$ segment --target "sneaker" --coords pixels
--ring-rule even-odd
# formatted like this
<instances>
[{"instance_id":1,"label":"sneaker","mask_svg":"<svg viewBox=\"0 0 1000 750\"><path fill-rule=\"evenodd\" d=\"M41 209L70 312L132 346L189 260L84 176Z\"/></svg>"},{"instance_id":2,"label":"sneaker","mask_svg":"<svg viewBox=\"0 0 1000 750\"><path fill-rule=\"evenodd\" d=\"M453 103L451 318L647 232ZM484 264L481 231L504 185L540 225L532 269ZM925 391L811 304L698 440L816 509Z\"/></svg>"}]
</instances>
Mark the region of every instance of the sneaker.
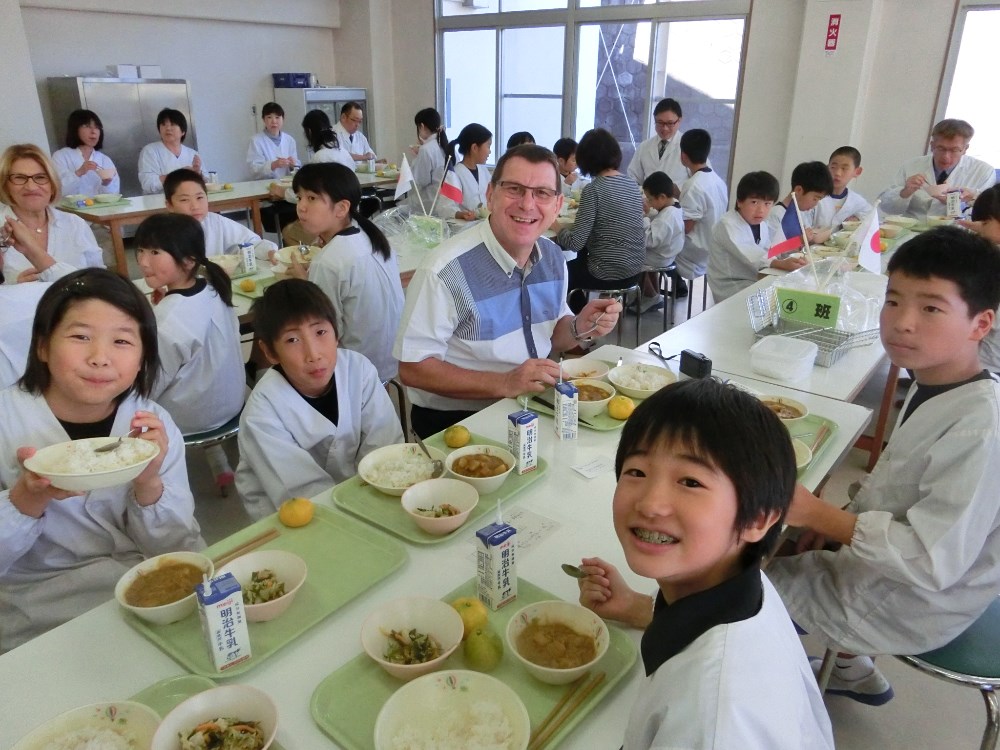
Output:
<instances>
[{"instance_id":1,"label":"sneaker","mask_svg":"<svg viewBox=\"0 0 1000 750\"><path fill-rule=\"evenodd\" d=\"M688 285L682 277L676 276L673 280L673 282L676 286L676 296L679 300L687 297L689 293Z\"/></svg>"},{"instance_id":2,"label":"sneaker","mask_svg":"<svg viewBox=\"0 0 1000 750\"><path fill-rule=\"evenodd\" d=\"M871 672L862 677L851 679L851 672L858 671L855 664L843 667L839 658L829 678L825 694L847 697L869 706L880 706L891 700L894 696L894 691L889 683L877 667L871 664ZM810 657L810 664L814 672L818 677L822 664L822 659L818 657ZM855 657L851 661L858 659L864 659L870 662L869 657Z\"/></svg>"},{"instance_id":3,"label":"sneaker","mask_svg":"<svg viewBox=\"0 0 1000 750\"><path fill-rule=\"evenodd\" d=\"M652 309L657 309L662 306L664 299L662 294L658 294L650 297L643 296L641 297L639 306L640 312L644 313Z\"/></svg>"}]
</instances>

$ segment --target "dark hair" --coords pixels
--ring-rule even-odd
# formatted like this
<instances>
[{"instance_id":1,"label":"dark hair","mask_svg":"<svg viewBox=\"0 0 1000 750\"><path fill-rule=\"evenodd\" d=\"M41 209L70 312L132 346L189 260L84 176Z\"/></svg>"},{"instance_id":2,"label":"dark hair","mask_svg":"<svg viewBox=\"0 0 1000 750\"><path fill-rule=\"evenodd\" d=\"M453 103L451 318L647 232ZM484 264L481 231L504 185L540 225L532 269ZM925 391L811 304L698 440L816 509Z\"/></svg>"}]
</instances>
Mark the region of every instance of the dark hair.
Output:
<instances>
[{"instance_id":1,"label":"dark hair","mask_svg":"<svg viewBox=\"0 0 1000 750\"><path fill-rule=\"evenodd\" d=\"M588 131L582 136L577 147L576 155L578 167L582 174L594 176L607 169L617 169L621 166L622 152L616 138L608 130L601 128L596 128Z\"/></svg>"},{"instance_id":2,"label":"dark hair","mask_svg":"<svg viewBox=\"0 0 1000 750\"><path fill-rule=\"evenodd\" d=\"M576 139L565 137L557 140L552 149L553 153L559 158L565 160L569 159L576 152L578 145Z\"/></svg>"},{"instance_id":3,"label":"dark hair","mask_svg":"<svg viewBox=\"0 0 1000 750\"><path fill-rule=\"evenodd\" d=\"M710 134L705 129L692 129L683 133L681 137L679 147L681 152L687 156L690 161L696 164L704 164L708 161L711 150L712 143Z\"/></svg>"},{"instance_id":4,"label":"dark hair","mask_svg":"<svg viewBox=\"0 0 1000 750\"><path fill-rule=\"evenodd\" d=\"M340 116L348 115L355 109L361 110L363 111L361 106L358 102L354 101L349 101L342 105L340 112Z\"/></svg>"},{"instance_id":5,"label":"dark hair","mask_svg":"<svg viewBox=\"0 0 1000 750\"><path fill-rule=\"evenodd\" d=\"M325 112L316 108L306 113L301 124L307 141L310 147L315 153L325 148L339 148L339 140Z\"/></svg>"},{"instance_id":6,"label":"dark hair","mask_svg":"<svg viewBox=\"0 0 1000 750\"><path fill-rule=\"evenodd\" d=\"M949 139L957 137L961 137L968 141L972 139L975 131L971 124L966 121L955 118L949 118L941 121L934 125L931 136Z\"/></svg>"},{"instance_id":7,"label":"dark hair","mask_svg":"<svg viewBox=\"0 0 1000 750\"><path fill-rule=\"evenodd\" d=\"M104 130L102 121L96 113L87 109L77 109L70 113L67 120L67 129L65 143L68 148L77 148L81 146L82 142L79 137L78 132L79 128L92 124L100 130L100 136L94 150L100 150L103 148L104 136Z\"/></svg>"},{"instance_id":8,"label":"dark hair","mask_svg":"<svg viewBox=\"0 0 1000 750\"><path fill-rule=\"evenodd\" d=\"M339 163L316 163L303 166L294 176L292 186L293 192L297 193L302 189L327 196L333 204L346 199L350 206L349 215L367 235L372 244L373 252L379 253L384 260L388 260L391 253L389 242L380 229L360 212L361 190L359 181L353 170Z\"/></svg>"},{"instance_id":9,"label":"dark hair","mask_svg":"<svg viewBox=\"0 0 1000 750\"><path fill-rule=\"evenodd\" d=\"M158 113L156 123L158 129L165 123L169 122L179 127L182 131L181 142L184 142L188 128L188 123L184 114L177 109L165 108Z\"/></svg>"},{"instance_id":10,"label":"dark hair","mask_svg":"<svg viewBox=\"0 0 1000 750\"><path fill-rule=\"evenodd\" d=\"M805 192L818 192L828 196L833 190L833 181L828 165L818 161L799 163L792 171L791 180L791 188L799 187Z\"/></svg>"},{"instance_id":11,"label":"dark hair","mask_svg":"<svg viewBox=\"0 0 1000 750\"><path fill-rule=\"evenodd\" d=\"M841 146L833 151L829 157L828 162L839 156L846 156L852 160L856 168L861 166L861 156L860 152L857 148L850 146Z\"/></svg>"},{"instance_id":12,"label":"dark hair","mask_svg":"<svg viewBox=\"0 0 1000 750\"><path fill-rule=\"evenodd\" d=\"M981 236L954 226L937 227L920 234L902 244L890 259L887 268L889 276L897 272L913 278L924 279L935 277L954 282L968 307L970 316L1000 307L1000 248Z\"/></svg>"},{"instance_id":13,"label":"dark hair","mask_svg":"<svg viewBox=\"0 0 1000 750\"><path fill-rule=\"evenodd\" d=\"M422 125L436 134L436 138L439 145L443 152L447 153L449 146L447 135L443 126L441 116L436 109L429 107L417 112L414 118L414 122L416 126Z\"/></svg>"},{"instance_id":14,"label":"dark hair","mask_svg":"<svg viewBox=\"0 0 1000 750\"><path fill-rule=\"evenodd\" d=\"M974 221L985 221L991 219L1000 221L1000 183L982 191L976 199L973 205L970 218Z\"/></svg>"},{"instance_id":15,"label":"dark hair","mask_svg":"<svg viewBox=\"0 0 1000 750\"><path fill-rule=\"evenodd\" d=\"M278 339L283 329L312 317L328 321L339 338L334 307L328 296L315 283L301 279L289 278L278 281L266 288L263 294L252 303L250 312L253 317L256 338L273 352L275 343Z\"/></svg>"},{"instance_id":16,"label":"dark hair","mask_svg":"<svg viewBox=\"0 0 1000 750\"><path fill-rule=\"evenodd\" d=\"M677 100L668 97L660 100L655 106L653 112L654 119L656 115L657 115L667 111L670 111L676 114L679 119L683 117L681 106Z\"/></svg>"},{"instance_id":17,"label":"dark hair","mask_svg":"<svg viewBox=\"0 0 1000 750\"><path fill-rule=\"evenodd\" d=\"M733 532L737 534L749 528L763 516L778 512L779 517L760 541L748 543L741 554L745 567L757 563L772 551L795 489L796 463L789 433L777 416L758 399L741 390L710 377L679 382L663 388L637 407L624 426L616 455L616 478L620 478L624 463L629 456L641 451L648 451L663 443L677 445L705 460L726 475L735 488L737 501L736 515Z\"/></svg>"},{"instance_id":18,"label":"dark hair","mask_svg":"<svg viewBox=\"0 0 1000 750\"><path fill-rule=\"evenodd\" d=\"M281 105L273 101L265 104L262 108L262 119L270 115L278 115L284 119L285 113Z\"/></svg>"},{"instance_id":19,"label":"dark hair","mask_svg":"<svg viewBox=\"0 0 1000 750\"><path fill-rule=\"evenodd\" d=\"M467 155L473 146L485 143L490 140L493 136L492 132L483 125L476 123L471 123L463 127L457 138L451 141L446 149L446 156L452 159L453 164L457 164L458 160L456 153L456 146L459 153L463 156Z\"/></svg>"},{"instance_id":20,"label":"dark hair","mask_svg":"<svg viewBox=\"0 0 1000 750\"><path fill-rule=\"evenodd\" d=\"M48 341L73 305L93 299L112 305L138 323L142 349L142 357L139 371L133 384L115 399L118 404L133 391L144 398L149 396L160 368L155 315L145 295L128 279L106 269L92 267L75 271L55 281L40 299L33 322L31 340L25 372L18 382L21 389L34 395L43 395L51 385L51 374L47 364L40 359L38 352L40 347Z\"/></svg>"},{"instance_id":21,"label":"dark hair","mask_svg":"<svg viewBox=\"0 0 1000 750\"><path fill-rule=\"evenodd\" d=\"M536 144L525 144L508 150L499 158L491 176L491 183L495 186L501 181L505 168L509 160L514 157L521 158L533 164L548 164L552 166L555 176L555 191L561 192L562 181L555 155L550 150Z\"/></svg>"},{"instance_id":22,"label":"dark hair","mask_svg":"<svg viewBox=\"0 0 1000 750\"><path fill-rule=\"evenodd\" d=\"M166 202L170 202L182 183L189 182L194 182L198 184L207 192L206 182L200 173L186 167L177 169L167 174L163 183L163 190Z\"/></svg>"},{"instance_id":23,"label":"dark hair","mask_svg":"<svg viewBox=\"0 0 1000 750\"><path fill-rule=\"evenodd\" d=\"M643 190L653 196L666 196L672 199L674 198L674 183L670 177L665 173L661 171L655 171L646 177L642 185Z\"/></svg>"},{"instance_id":24,"label":"dark hair","mask_svg":"<svg viewBox=\"0 0 1000 750\"><path fill-rule=\"evenodd\" d=\"M507 149L526 144L534 144L535 140L532 134L527 131L518 131L510 136L507 142Z\"/></svg>"},{"instance_id":25,"label":"dark hair","mask_svg":"<svg viewBox=\"0 0 1000 750\"><path fill-rule=\"evenodd\" d=\"M746 174L741 178L737 186L736 201L740 202L750 198L757 198L773 202L777 200L780 190L777 178L765 171L754 171Z\"/></svg>"},{"instance_id":26,"label":"dark hair","mask_svg":"<svg viewBox=\"0 0 1000 750\"><path fill-rule=\"evenodd\" d=\"M150 216L143 220L136 230L134 241L137 256L141 250L156 250L167 253L180 265L186 260L191 259L194 263L188 278L195 276L199 268L203 269L208 281L227 306L232 306L232 289L230 277L221 267L206 257L204 232L199 220L185 214L163 213Z\"/></svg>"}]
</instances>

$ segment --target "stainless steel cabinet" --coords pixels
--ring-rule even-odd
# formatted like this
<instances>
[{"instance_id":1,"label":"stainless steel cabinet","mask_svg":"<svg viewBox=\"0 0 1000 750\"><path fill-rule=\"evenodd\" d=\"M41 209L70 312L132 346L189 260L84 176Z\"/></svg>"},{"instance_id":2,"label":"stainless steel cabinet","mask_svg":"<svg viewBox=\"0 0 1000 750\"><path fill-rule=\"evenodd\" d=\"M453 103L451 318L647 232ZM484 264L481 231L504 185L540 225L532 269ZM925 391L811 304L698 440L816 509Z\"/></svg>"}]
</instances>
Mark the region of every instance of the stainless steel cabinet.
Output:
<instances>
[{"instance_id":1,"label":"stainless steel cabinet","mask_svg":"<svg viewBox=\"0 0 1000 750\"><path fill-rule=\"evenodd\" d=\"M195 126L191 111L189 87L187 81L174 79L129 79L73 77L51 78L47 79L53 122L52 129L57 135L56 149L64 146L66 119L74 109L90 109L99 116L104 126L104 145L102 150L114 161L120 175L122 192L127 196L142 195L137 173L139 151L145 144L160 140L156 124L157 114L166 106L183 112L188 121L188 129L184 144L197 150Z\"/></svg>"},{"instance_id":2,"label":"stainless steel cabinet","mask_svg":"<svg viewBox=\"0 0 1000 750\"><path fill-rule=\"evenodd\" d=\"M367 92L365 88L339 87L315 88L274 88L274 101L281 105L285 113L284 131L292 135L296 142L299 158L306 164L309 160L309 149L300 124L306 112L316 109L326 112L334 126L339 122L341 106L349 101L355 101L360 104L364 115L361 129L368 138L373 150L377 153L377 146L369 135L371 126L372 113L367 100Z\"/></svg>"}]
</instances>

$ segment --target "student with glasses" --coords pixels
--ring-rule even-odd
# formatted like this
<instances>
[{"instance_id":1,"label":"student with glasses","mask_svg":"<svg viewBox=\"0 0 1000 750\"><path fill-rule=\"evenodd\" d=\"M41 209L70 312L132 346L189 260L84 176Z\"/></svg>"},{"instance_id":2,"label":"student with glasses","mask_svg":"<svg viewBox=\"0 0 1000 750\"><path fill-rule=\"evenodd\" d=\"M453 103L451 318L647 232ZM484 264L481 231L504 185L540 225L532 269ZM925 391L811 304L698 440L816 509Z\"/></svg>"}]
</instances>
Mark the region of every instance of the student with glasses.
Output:
<instances>
[{"instance_id":1,"label":"student with glasses","mask_svg":"<svg viewBox=\"0 0 1000 750\"><path fill-rule=\"evenodd\" d=\"M574 317L566 305L567 283L566 266L558 246L542 236L560 210L563 201L557 162L551 151L538 145L523 145L507 151L498 161L486 194L490 217L446 241L428 255L409 285L393 354L399 361L399 376L409 388L414 430L424 438L479 411L497 399L538 393L556 383L560 367L548 357L613 331L622 308L615 299L593 300Z\"/></svg>"},{"instance_id":2,"label":"student with glasses","mask_svg":"<svg viewBox=\"0 0 1000 750\"><path fill-rule=\"evenodd\" d=\"M89 226L80 217L52 208L61 193L61 185L55 166L40 148L32 144L16 144L7 148L0 157L0 251L3 255L3 278L5 284L38 280L53 281L74 270L86 267L105 267L102 252Z\"/></svg>"},{"instance_id":3,"label":"student with glasses","mask_svg":"<svg viewBox=\"0 0 1000 750\"><path fill-rule=\"evenodd\" d=\"M881 209L888 214L900 214L921 220L928 216L942 216L946 214L947 192L960 189L962 202L970 206L979 194L996 183L994 166L966 154L975 129L967 122L957 119L946 119L937 123L932 130L929 153L911 160L900 167L892 185L880 195Z\"/></svg>"},{"instance_id":4,"label":"student with glasses","mask_svg":"<svg viewBox=\"0 0 1000 750\"><path fill-rule=\"evenodd\" d=\"M681 163L679 146L681 135L682 109L680 103L672 98L664 98L655 105L653 114L654 122L654 134L638 146L626 172L641 186L650 174L658 171L666 173L677 187L682 185L689 175L686 169Z\"/></svg>"}]
</instances>

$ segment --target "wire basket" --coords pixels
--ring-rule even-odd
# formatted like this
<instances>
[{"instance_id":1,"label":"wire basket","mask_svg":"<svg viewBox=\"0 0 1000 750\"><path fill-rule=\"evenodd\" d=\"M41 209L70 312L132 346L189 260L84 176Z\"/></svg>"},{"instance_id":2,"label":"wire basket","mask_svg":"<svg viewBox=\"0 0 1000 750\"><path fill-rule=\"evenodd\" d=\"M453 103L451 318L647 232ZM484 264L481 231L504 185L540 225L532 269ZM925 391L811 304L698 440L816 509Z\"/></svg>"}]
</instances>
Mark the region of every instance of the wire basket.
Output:
<instances>
[{"instance_id":1,"label":"wire basket","mask_svg":"<svg viewBox=\"0 0 1000 750\"><path fill-rule=\"evenodd\" d=\"M834 329L818 327L781 318L777 304L777 295L773 286L758 291L747 298L747 307L751 325L758 339L771 335L799 338L816 343L818 347L818 352L815 362L818 366L829 367L834 364L850 349L871 344L880 337L878 328L852 333Z\"/></svg>"}]
</instances>

